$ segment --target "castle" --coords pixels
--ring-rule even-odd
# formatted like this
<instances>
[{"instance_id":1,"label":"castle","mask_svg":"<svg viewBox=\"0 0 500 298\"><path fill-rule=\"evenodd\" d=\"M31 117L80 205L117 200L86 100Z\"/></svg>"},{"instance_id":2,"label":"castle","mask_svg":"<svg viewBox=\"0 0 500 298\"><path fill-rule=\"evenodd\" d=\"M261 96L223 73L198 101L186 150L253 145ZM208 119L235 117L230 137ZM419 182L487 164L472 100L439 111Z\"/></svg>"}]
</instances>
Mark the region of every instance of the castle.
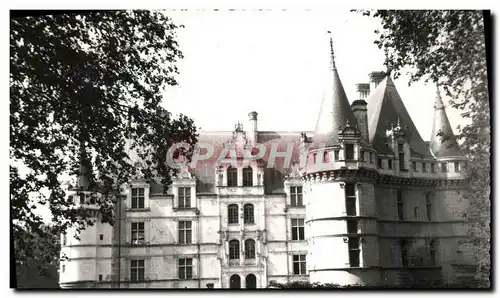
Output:
<instances>
[{"instance_id":1,"label":"castle","mask_svg":"<svg viewBox=\"0 0 500 298\"><path fill-rule=\"evenodd\" d=\"M174 179L165 196L159 181L132 180L126 192L120 195L116 208L117 221L113 227L99 222L83 231L78 240L73 237L75 231L69 230L62 238L62 251L70 260L61 262L60 283L61 288L93 287L98 288L264 288L272 281L281 282L304 281L341 284L409 285L423 281L457 282L463 273L473 262L470 249L459 242L466 237L467 223L461 215L468 205L464 197L465 183L463 170L466 160L453 139L441 140L437 133L453 134L438 90L436 98L433 129L430 142L424 142L408 113L394 85L389 72L374 72L370 74L370 84L357 84L358 98L350 105L336 69L331 38L331 84L323 101L314 132L292 132L258 131L257 112L250 112L247 130L240 124L229 132L201 132L199 139L205 157L193 167L186 165ZM80 176L78 186L68 190L68 199L78 206L95 207L86 179ZM245 159L247 148L252 152L251 158ZM233 158L221 160L220 156Z\"/></svg>"}]
</instances>

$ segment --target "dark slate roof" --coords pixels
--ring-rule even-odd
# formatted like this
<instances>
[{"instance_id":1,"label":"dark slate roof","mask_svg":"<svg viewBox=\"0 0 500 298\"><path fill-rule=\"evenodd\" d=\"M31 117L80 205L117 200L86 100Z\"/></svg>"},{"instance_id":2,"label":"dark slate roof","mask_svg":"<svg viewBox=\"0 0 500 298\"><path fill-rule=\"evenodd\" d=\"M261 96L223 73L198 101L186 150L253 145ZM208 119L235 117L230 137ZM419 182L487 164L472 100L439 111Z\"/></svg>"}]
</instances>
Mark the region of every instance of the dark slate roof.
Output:
<instances>
[{"instance_id":1,"label":"dark slate roof","mask_svg":"<svg viewBox=\"0 0 500 298\"><path fill-rule=\"evenodd\" d=\"M384 79L367 99L368 105L369 141L372 145L379 153L394 154L391 149L386 143L386 132L392 125L396 125L398 118L402 126L407 126L410 136L409 145L410 143L411 156L418 157L432 157L429 147L425 143L420 135L404 105L389 74Z\"/></svg>"},{"instance_id":2,"label":"dark slate roof","mask_svg":"<svg viewBox=\"0 0 500 298\"><path fill-rule=\"evenodd\" d=\"M439 90L437 90L435 106L435 110L433 127L431 136L430 147L433 154L437 157L441 157L460 156L462 155L459 150L455 139L453 138L454 136L450 123L446 113L445 108L440 95ZM445 136L451 136L451 138L444 141L441 140L441 136L437 136L438 132L442 132Z\"/></svg>"},{"instance_id":3,"label":"dark slate roof","mask_svg":"<svg viewBox=\"0 0 500 298\"><path fill-rule=\"evenodd\" d=\"M262 131L258 133L258 142L266 147L266 153L262 159L265 168L264 175L265 194L278 193L283 193L283 178L290 169L284 165L284 158L278 156L275 160L275 166L272 168L268 168L267 165L269 158L269 154L272 146L276 146L278 152L286 152L289 145L293 153L289 164L299 162L300 158L300 152L299 148L301 132L286 132ZM212 132L202 131L199 137L199 143L209 144L214 147L214 152L211 158L199 162L194 170L194 174L197 179L197 192L202 193L213 193L215 186L216 163L218 158L224 149L224 144L233 138L233 131ZM309 136L313 134L312 132L305 132Z\"/></svg>"}]
</instances>

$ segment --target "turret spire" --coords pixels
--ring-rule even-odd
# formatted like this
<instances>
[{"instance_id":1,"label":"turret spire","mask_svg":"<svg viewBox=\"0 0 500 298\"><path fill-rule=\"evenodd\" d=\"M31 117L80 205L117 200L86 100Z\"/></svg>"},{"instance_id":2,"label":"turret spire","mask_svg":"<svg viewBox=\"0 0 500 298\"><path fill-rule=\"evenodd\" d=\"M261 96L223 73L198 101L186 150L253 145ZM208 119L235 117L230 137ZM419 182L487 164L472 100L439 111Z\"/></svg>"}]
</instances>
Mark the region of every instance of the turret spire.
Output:
<instances>
[{"instance_id":1,"label":"turret spire","mask_svg":"<svg viewBox=\"0 0 500 298\"><path fill-rule=\"evenodd\" d=\"M327 31L328 35L329 33L330 44L331 62L331 68L332 70L336 70L335 59L333 44L333 40L332 36L331 31Z\"/></svg>"},{"instance_id":2,"label":"turret spire","mask_svg":"<svg viewBox=\"0 0 500 298\"><path fill-rule=\"evenodd\" d=\"M325 95L322 101L316 125L315 132L313 139L313 144L317 146L324 144L329 147L338 142L338 134L339 128L345 128L347 119L352 126L356 126L357 123L344 90L334 61L333 42L331 32L328 31L330 39L330 51L331 57L330 74L333 76L328 79L328 83Z\"/></svg>"},{"instance_id":3,"label":"turret spire","mask_svg":"<svg viewBox=\"0 0 500 298\"><path fill-rule=\"evenodd\" d=\"M445 107L442 100L439 90L439 86L436 86L436 99L434 109L435 109L434 120L430 144L430 148L435 156L438 157L459 156L461 155L458 149L458 145L456 142L450 123L446 114Z\"/></svg>"}]
</instances>

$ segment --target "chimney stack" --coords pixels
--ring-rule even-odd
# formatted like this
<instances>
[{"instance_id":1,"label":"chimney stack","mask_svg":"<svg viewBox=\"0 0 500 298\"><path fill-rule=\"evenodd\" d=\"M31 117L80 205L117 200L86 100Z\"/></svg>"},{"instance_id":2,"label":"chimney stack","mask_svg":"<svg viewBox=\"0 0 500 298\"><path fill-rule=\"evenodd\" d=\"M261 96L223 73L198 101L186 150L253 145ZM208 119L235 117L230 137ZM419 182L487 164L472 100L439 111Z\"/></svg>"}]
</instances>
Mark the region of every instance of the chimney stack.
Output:
<instances>
[{"instance_id":1,"label":"chimney stack","mask_svg":"<svg viewBox=\"0 0 500 298\"><path fill-rule=\"evenodd\" d=\"M258 113L254 111L253 111L248 114L249 118L249 127L248 136L249 138L253 143L254 144L258 142L257 137L258 128L257 127L257 119Z\"/></svg>"},{"instance_id":2,"label":"chimney stack","mask_svg":"<svg viewBox=\"0 0 500 298\"><path fill-rule=\"evenodd\" d=\"M370 84L366 83L358 83L357 85L356 83L357 99L360 100L364 100L369 96L370 92Z\"/></svg>"},{"instance_id":3,"label":"chimney stack","mask_svg":"<svg viewBox=\"0 0 500 298\"><path fill-rule=\"evenodd\" d=\"M358 128L360 132L362 138L368 141L368 129L367 108L367 102L363 99L359 99L355 101L351 104L351 108L356 119L358 124Z\"/></svg>"},{"instance_id":4,"label":"chimney stack","mask_svg":"<svg viewBox=\"0 0 500 298\"><path fill-rule=\"evenodd\" d=\"M385 78L386 74L385 72L381 71L374 71L369 74L370 82L370 90L373 92L377 87L381 81Z\"/></svg>"}]
</instances>

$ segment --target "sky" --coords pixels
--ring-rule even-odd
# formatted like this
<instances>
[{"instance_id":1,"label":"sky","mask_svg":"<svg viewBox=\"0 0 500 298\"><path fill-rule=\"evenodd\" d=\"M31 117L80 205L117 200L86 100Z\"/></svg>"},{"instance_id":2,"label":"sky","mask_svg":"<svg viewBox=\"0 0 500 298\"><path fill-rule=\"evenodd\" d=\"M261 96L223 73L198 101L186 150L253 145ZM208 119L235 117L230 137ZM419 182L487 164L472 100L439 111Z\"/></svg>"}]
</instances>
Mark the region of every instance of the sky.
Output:
<instances>
[{"instance_id":1,"label":"sky","mask_svg":"<svg viewBox=\"0 0 500 298\"><path fill-rule=\"evenodd\" d=\"M260 11L256 10L238 11L204 11L200 10L172 11L165 12L174 22L186 26L178 31L178 41L185 58L178 63L180 73L177 77L179 86L169 88L164 96L163 105L169 112L186 114L203 130L232 130L237 121L247 124L249 111L258 111L258 129L264 131L313 131L326 83L329 78L330 53L328 31L332 32L337 68L350 103L356 99L355 83L368 83L368 74L372 71L384 70L385 55L373 42L376 38L374 30L380 27L379 21L345 10ZM417 82L408 87L408 76L403 76L395 80L395 84L410 115L424 140L429 140L432 127L433 107L437 88L431 83ZM447 112L454 130L462 121L458 111L448 107Z\"/></svg>"}]
</instances>

